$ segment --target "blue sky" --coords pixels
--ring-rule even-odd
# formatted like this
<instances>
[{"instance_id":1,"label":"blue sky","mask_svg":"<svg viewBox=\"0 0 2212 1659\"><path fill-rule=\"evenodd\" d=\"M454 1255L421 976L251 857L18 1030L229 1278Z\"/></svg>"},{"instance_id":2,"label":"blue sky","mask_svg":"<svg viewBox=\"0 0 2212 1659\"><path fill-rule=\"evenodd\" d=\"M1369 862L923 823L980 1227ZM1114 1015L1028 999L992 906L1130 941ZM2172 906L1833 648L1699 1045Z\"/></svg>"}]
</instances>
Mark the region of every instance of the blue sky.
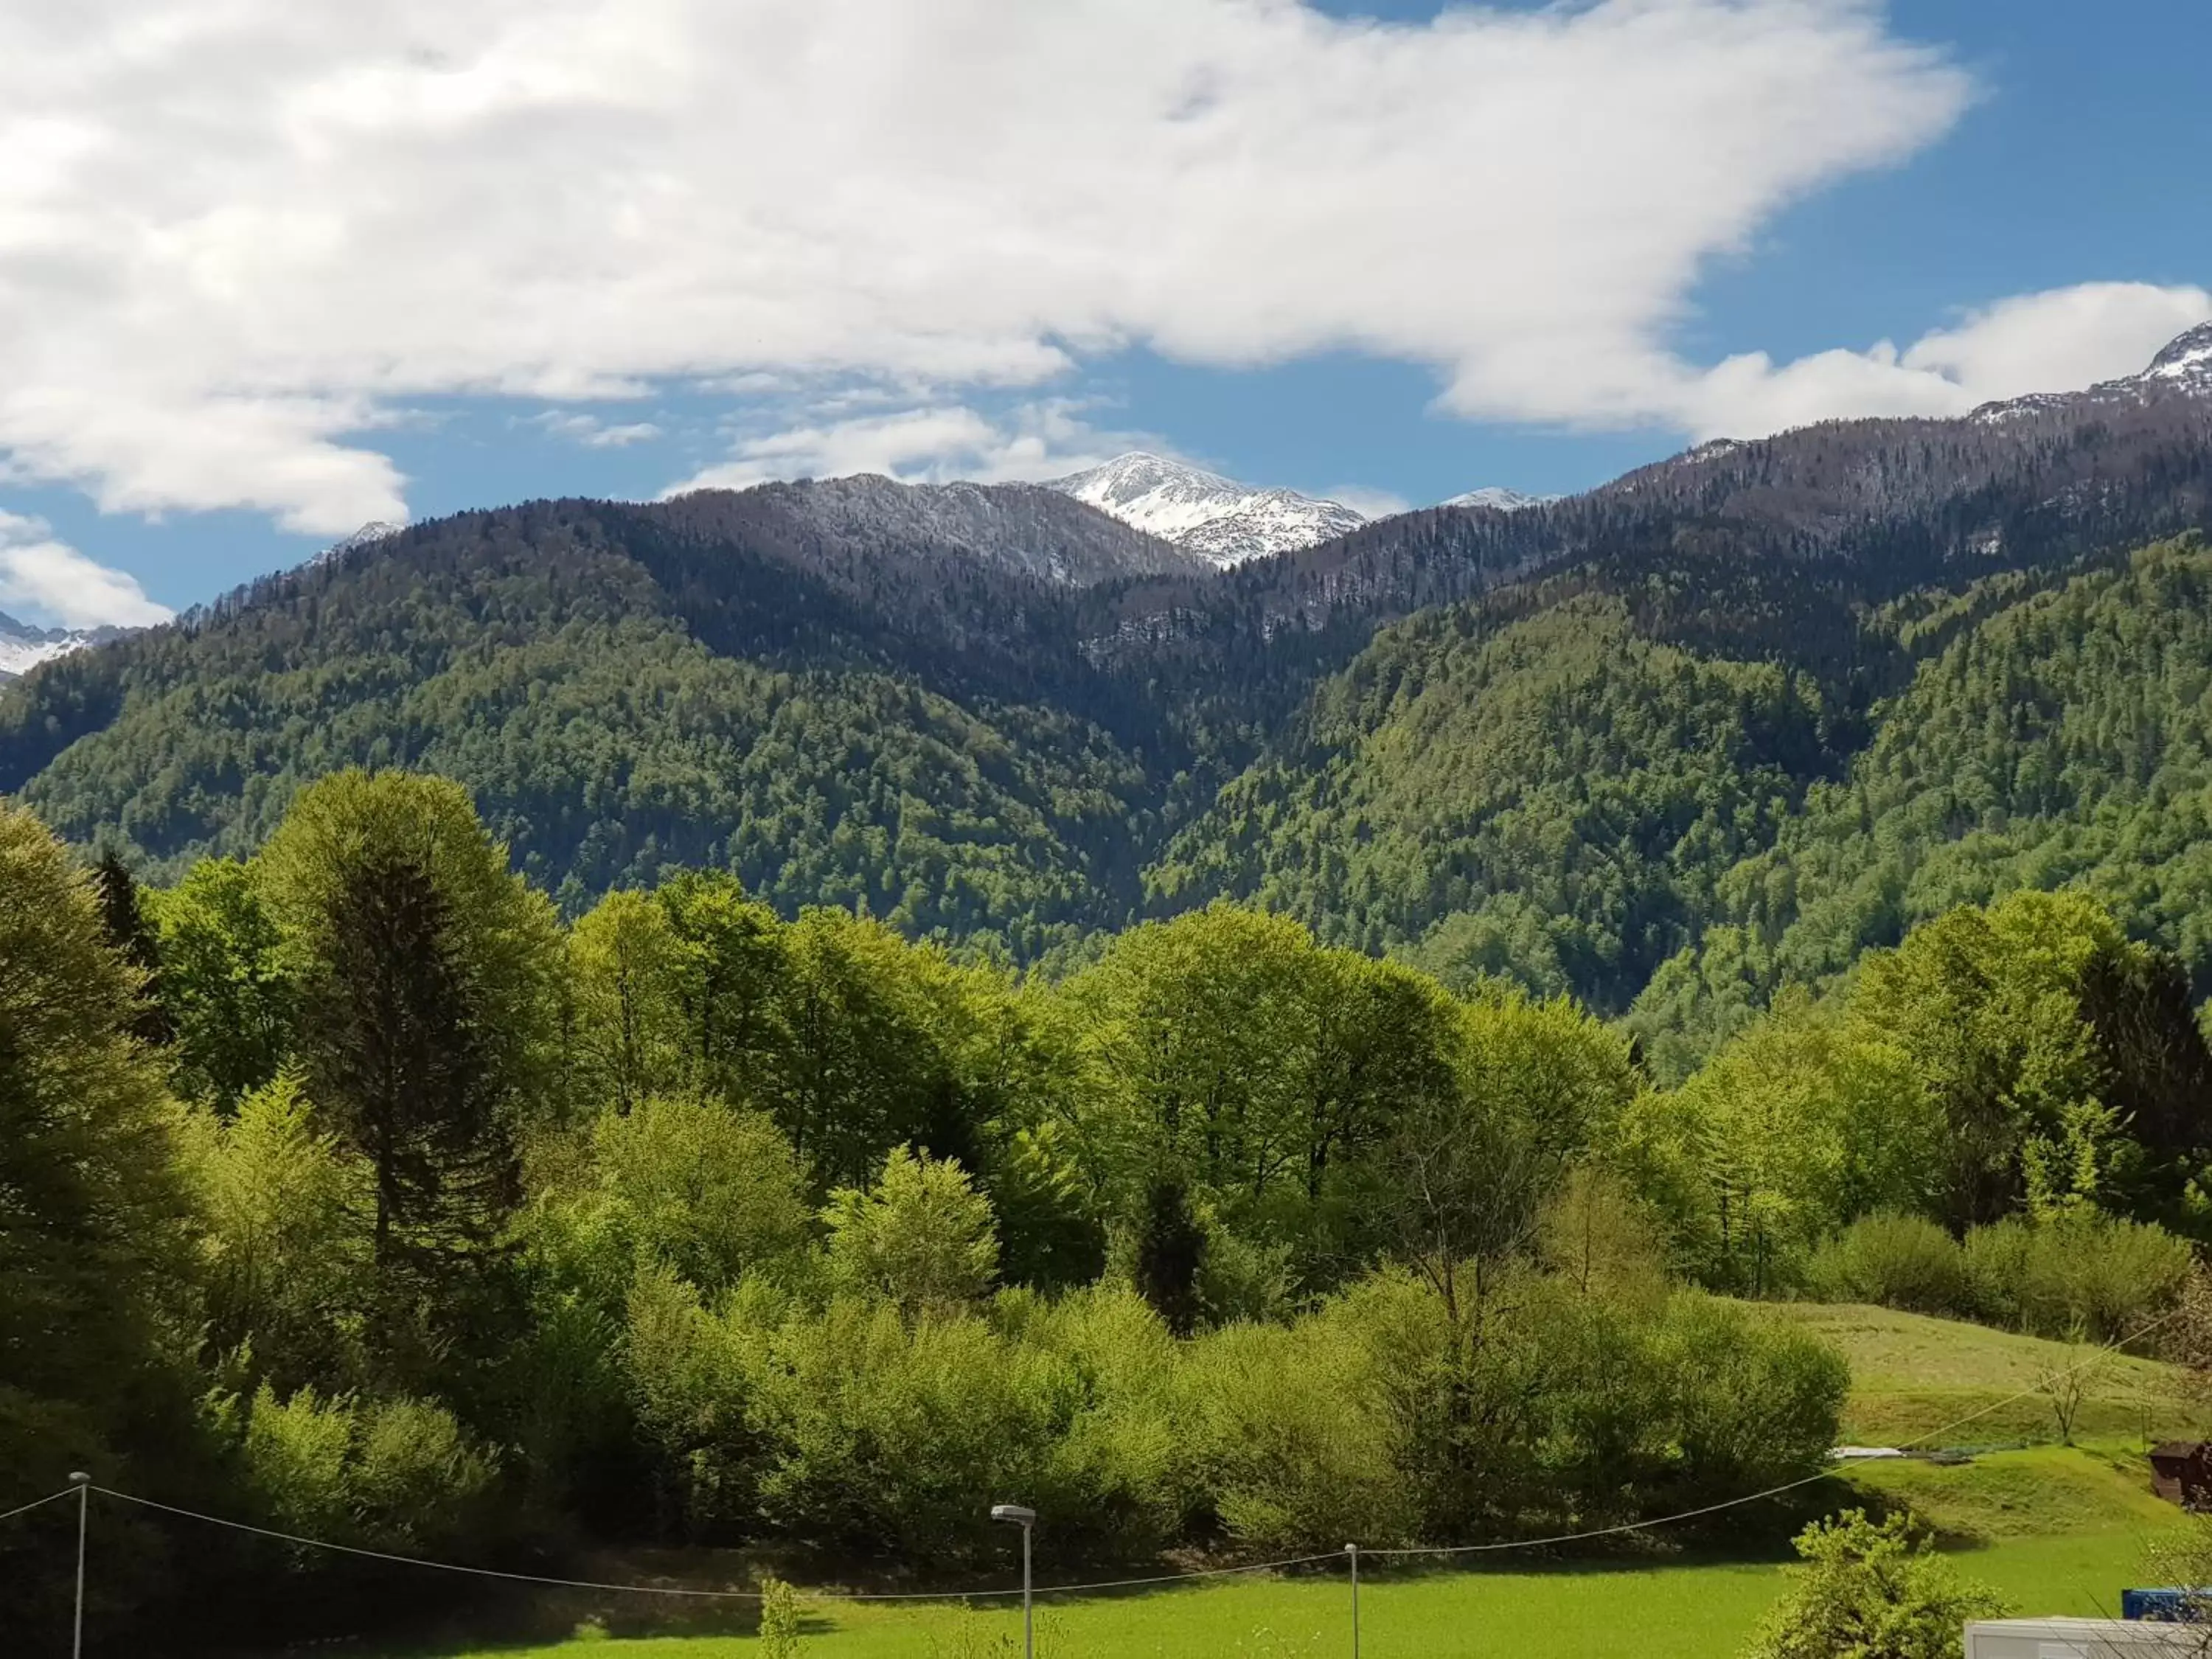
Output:
<instances>
[{"instance_id":1,"label":"blue sky","mask_svg":"<svg viewBox=\"0 0 2212 1659\"><path fill-rule=\"evenodd\" d=\"M591 0L555 4L582 44L574 60L480 29L426 43L355 28L302 58L271 2L268 35L210 39L254 73L224 97L228 137L192 107L147 114L135 64L43 111L28 169L0 166L0 343L37 367L0 401L0 608L44 621L144 620L304 556L361 516L434 514L548 494L653 497L676 484L871 468L912 477L1042 476L1142 442L1264 483L1419 505L1483 483L1553 493L1589 486L1703 435L1837 414L1970 407L1972 398L2124 371L2212 303L2211 111L2195 67L2212 59L2212 6L2191 0L1617 1L1522 19L1385 3L1318 8L1372 32L1255 24L1225 0L1117 0L1155 33L1062 118L1049 85L1115 48L967 4L1007 61L911 111L858 122L824 110L850 66L781 118L807 157L745 166L764 142L684 93L680 58L753 55L742 4L599 86ZM1219 130L1197 153L1143 113L1152 63L1180 52L1194 118ZM83 47L29 20L33 0L0 0L0 64ZM654 193L743 176L747 197L725 223L653 206ZM885 85L927 88L933 40L913 38ZM834 58L842 46L767 9L781 46ZM1463 106L1527 88L1526 106L1483 126ZM516 241L544 234L521 278L495 268ZM1644 52L1680 61L1656 92L1636 80ZM1654 178L1607 195L1651 147L1668 151ZM970 73L973 41L945 43L942 82ZM483 195L437 203L442 178L481 176ZM1012 107L988 129L958 106L991 96ZM1112 208L1121 152L1131 155L1126 230ZM868 0L841 0L834 11L865 40ZM253 150L272 132L297 155L287 172ZM1359 158L1309 197L1304 182L1339 154ZM404 84L401 61L441 75L435 96ZM857 204L833 224L815 206L849 189ZM1550 131L1516 155L1514 122ZM860 214L896 222L841 240ZM942 140L945 166L908 162Z\"/></svg>"}]
</instances>

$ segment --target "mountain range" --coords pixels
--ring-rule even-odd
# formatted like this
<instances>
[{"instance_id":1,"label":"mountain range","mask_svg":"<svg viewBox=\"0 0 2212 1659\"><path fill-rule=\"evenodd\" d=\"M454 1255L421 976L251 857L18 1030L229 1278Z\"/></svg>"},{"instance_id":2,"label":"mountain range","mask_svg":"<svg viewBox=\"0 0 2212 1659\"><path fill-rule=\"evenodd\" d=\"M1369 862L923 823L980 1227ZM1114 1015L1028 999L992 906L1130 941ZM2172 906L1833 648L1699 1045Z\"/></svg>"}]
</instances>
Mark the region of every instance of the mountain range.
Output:
<instances>
[{"instance_id":1,"label":"mountain range","mask_svg":"<svg viewBox=\"0 0 2212 1659\"><path fill-rule=\"evenodd\" d=\"M18 678L41 663L106 639L118 636L122 630L108 628L88 629L43 629L20 621L4 612L0 612L0 684Z\"/></svg>"},{"instance_id":2,"label":"mountain range","mask_svg":"<svg viewBox=\"0 0 2212 1659\"><path fill-rule=\"evenodd\" d=\"M1292 912L1328 939L1415 957L1449 976L1501 972L1694 1044L1790 978L1819 980L1939 904L2022 884L2080 879L2112 894L2133 927L2182 951L2202 995L2212 993L2212 937L2191 918L2199 887L2212 908L2212 556L2188 538L2212 526L2212 326L2181 337L2141 374L2076 393L2015 398L1960 418L1832 422L1751 441L1714 441L1565 501L1474 496L1381 520L1135 455L1051 485L911 486L867 477L700 492L653 504L546 501L388 529L160 627L49 659L0 695L0 783L80 843L113 842L159 877L206 853L249 853L301 781L341 764L424 766L466 781L520 865L572 902L687 861L726 866L776 905L861 904L911 932L1025 960L1060 961L1103 929L1226 896Z\"/></svg>"}]
</instances>

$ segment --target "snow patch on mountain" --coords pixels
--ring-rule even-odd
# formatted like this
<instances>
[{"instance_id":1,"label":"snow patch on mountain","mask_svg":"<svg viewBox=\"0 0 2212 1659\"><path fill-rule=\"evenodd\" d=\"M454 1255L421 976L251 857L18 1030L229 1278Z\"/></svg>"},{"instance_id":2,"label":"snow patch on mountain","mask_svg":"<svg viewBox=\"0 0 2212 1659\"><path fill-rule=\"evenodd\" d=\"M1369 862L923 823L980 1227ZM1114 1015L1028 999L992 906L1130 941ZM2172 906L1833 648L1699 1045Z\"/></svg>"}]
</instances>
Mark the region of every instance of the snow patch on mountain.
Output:
<instances>
[{"instance_id":1,"label":"snow patch on mountain","mask_svg":"<svg viewBox=\"0 0 2212 1659\"><path fill-rule=\"evenodd\" d=\"M1510 513L1544 505L1561 498L1553 495L1534 495L1503 487L1491 486L1471 490L1451 497L1437 504L1442 507L1487 508Z\"/></svg>"},{"instance_id":2,"label":"snow patch on mountain","mask_svg":"<svg viewBox=\"0 0 2212 1659\"><path fill-rule=\"evenodd\" d=\"M312 565L331 562L356 550L370 545L401 533L405 526L382 520L371 520L364 524L357 530L313 556L307 562Z\"/></svg>"},{"instance_id":3,"label":"snow patch on mountain","mask_svg":"<svg viewBox=\"0 0 2212 1659\"><path fill-rule=\"evenodd\" d=\"M1225 568L1260 556L1297 550L1348 533L1368 521L1365 515L1340 501L1306 496L1288 489L1256 488L1154 454L1133 451L1095 468L1048 482L1045 487L1073 497L1133 527L1179 545Z\"/></svg>"},{"instance_id":4,"label":"snow patch on mountain","mask_svg":"<svg viewBox=\"0 0 2212 1659\"><path fill-rule=\"evenodd\" d=\"M2033 393L1980 406L1968 418L1978 422L2000 423L2046 410L2065 409L2080 404L2146 403L2174 396L2212 398L2212 322L2187 330L2161 349L2143 371L2071 393Z\"/></svg>"},{"instance_id":5,"label":"snow patch on mountain","mask_svg":"<svg viewBox=\"0 0 2212 1659\"><path fill-rule=\"evenodd\" d=\"M113 636L122 630L111 628L88 629L39 629L0 611L0 682L19 678L38 665Z\"/></svg>"}]
</instances>

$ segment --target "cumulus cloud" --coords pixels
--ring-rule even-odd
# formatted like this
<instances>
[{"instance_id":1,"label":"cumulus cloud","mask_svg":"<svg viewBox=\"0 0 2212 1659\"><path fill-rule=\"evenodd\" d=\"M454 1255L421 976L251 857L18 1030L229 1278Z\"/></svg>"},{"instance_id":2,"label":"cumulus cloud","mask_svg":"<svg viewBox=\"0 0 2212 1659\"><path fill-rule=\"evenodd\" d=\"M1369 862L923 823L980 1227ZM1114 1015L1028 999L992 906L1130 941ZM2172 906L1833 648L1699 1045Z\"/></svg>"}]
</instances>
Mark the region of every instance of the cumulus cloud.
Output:
<instances>
[{"instance_id":1,"label":"cumulus cloud","mask_svg":"<svg viewBox=\"0 0 2212 1659\"><path fill-rule=\"evenodd\" d=\"M1523 11L1455 9L1419 27L1332 20L1285 0L422 0L318 9L309 28L292 0L76 0L0 8L0 441L16 471L78 482L109 508L252 507L308 532L405 516L402 477L371 441L382 412L418 398L477 392L580 402L679 385L747 386L856 374L926 390L902 412L807 440L826 450L912 444L929 422L993 462L990 439L946 426L985 388L1036 387L1084 358L1137 343L1194 362L1243 365L1342 347L1437 365L1457 407L1515 418L1600 420L1693 408L1698 380L1662 343L1705 263L1741 248L1778 209L1844 176L1899 161L1945 131L1972 95L1968 78L1939 53L1893 38L1873 0L1603 0ZM1730 372L1765 398L1797 368Z\"/></svg>"},{"instance_id":2,"label":"cumulus cloud","mask_svg":"<svg viewBox=\"0 0 2212 1659\"><path fill-rule=\"evenodd\" d=\"M1409 511L1413 504L1404 497L1391 492L1356 484L1343 484L1315 492L1322 498L1338 501L1371 520L1395 515Z\"/></svg>"},{"instance_id":3,"label":"cumulus cloud","mask_svg":"<svg viewBox=\"0 0 2212 1659\"><path fill-rule=\"evenodd\" d=\"M1092 466L1133 448L1167 449L1163 441L1146 434L1096 430L1083 418L1083 405L1073 400L1047 400L1020 404L995 418L966 404L933 405L832 420L817 419L737 438L729 459L705 469L672 489L671 494L705 488L739 489L775 479L874 473L912 483L940 483L954 478L986 482L1049 479ZM840 400L830 400L814 412L837 407Z\"/></svg>"},{"instance_id":4,"label":"cumulus cloud","mask_svg":"<svg viewBox=\"0 0 2212 1659\"><path fill-rule=\"evenodd\" d=\"M2010 298L1968 314L1954 326L1928 333L1903 350L1886 340L1863 352L1833 349L1777 366L1763 353L1731 358L1656 399L1654 412L1703 436L1761 434L1820 419L1847 416L1959 416L1984 404L2036 392L2071 390L2138 372L2175 336L2212 318L2212 293L2201 288L2101 282Z\"/></svg>"},{"instance_id":5,"label":"cumulus cloud","mask_svg":"<svg viewBox=\"0 0 2212 1659\"><path fill-rule=\"evenodd\" d=\"M52 536L48 525L36 519L0 512L0 608L14 609L64 627L141 626L167 620L173 612L148 598L134 577L103 565Z\"/></svg>"},{"instance_id":6,"label":"cumulus cloud","mask_svg":"<svg viewBox=\"0 0 2212 1659\"><path fill-rule=\"evenodd\" d=\"M619 448L664 436L663 428L651 421L609 424L592 415L566 410L548 410L531 418L528 422L549 434L591 448Z\"/></svg>"}]
</instances>

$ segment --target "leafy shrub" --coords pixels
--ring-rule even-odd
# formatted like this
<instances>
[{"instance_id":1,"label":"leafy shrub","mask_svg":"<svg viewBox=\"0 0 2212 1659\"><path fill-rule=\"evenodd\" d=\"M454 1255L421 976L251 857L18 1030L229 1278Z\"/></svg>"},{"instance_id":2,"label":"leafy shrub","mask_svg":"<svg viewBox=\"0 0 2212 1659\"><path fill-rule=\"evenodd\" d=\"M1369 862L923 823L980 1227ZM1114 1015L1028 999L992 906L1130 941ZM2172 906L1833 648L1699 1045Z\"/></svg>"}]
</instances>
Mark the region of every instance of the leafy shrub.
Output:
<instances>
[{"instance_id":1,"label":"leafy shrub","mask_svg":"<svg viewBox=\"0 0 2212 1659\"><path fill-rule=\"evenodd\" d=\"M2078 1334L2105 1342L2118 1341L2153 1321L2181 1295L2195 1261L2189 1243L2154 1224L2090 1214L2069 1214L2039 1223L2014 1217L1968 1232L1964 1252L1972 1304L1984 1316L2041 1336L2060 1338Z\"/></svg>"},{"instance_id":2,"label":"leafy shrub","mask_svg":"<svg viewBox=\"0 0 2212 1659\"><path fill-rule=\"evenodd\" d=\"M1967 1264L1960 1245L1942 1226L1923 1216L1881 1212L1859 1219L1822 1244L1814 1254L1807 1275L1808 1290L1822 1300L1871 1304L1929 1315L1955 1315L1971 1308Z\"/></svg>"},{"instance_id":3,"label":"leafy shrub","mask_svg":"<svg viewBox=\"0 0 2212 1659\"><path fill-rule=\"evenodd\" d=\"M627 1113L608 1111L599 1120L592 1136L605 1200L614 1211L612 1220L637 1249L661 1261L708 1291L733 1283L746 1269L794 1251L805 1243L808 1219L800 1172L787 1140L767 1115L692 1097L645 1097Z\"/></svg>"},{"instance_id":4,"label":"leafy shrub","mask_svg":"<svg viewBox=\"0 0 2212 1659\"><path fill-rule=\"evenodd\" d=\"M1805 1565L1796 1570L1793 1587L1770 1610L1743 1650L1743 1659L1829 1659L1845 1653L1860 1659L1951 1659L1960 1651L1960 1632L1966 1621L2001 1616L2004 1604L1988 1586L1963 1579L1935 1551L1926 1536L1916 1536L1910 1516L1899 1512L1875 1524L1860 1510L1851 1510L1808 1525L1794 1542Z\"/></svg>"},{"instance_id":5,"label":"leafy shrub","mask_svg":"<svg viewBox=\"0 0 2212 1659\"><path fill-rule=\"evenodd\" d=\"M1185 1379L1186 1395L1214 1509L1228 1533L1241 1542L1268 1551L1321 1550L1355 1539L1382 1546L1410 1536L1419 1522L1413 1490L1404 1476L1407 1447L1404 1426L1382 1403L1389 1379L1377 1374L1376 1354L1340 1321L1313 1317L1295 1328L1240 1322L1211 1334L1196 1344Z\"/></svg>"},{"instance_id":6,"label":"leafy shrub","mask_svg":"<svg viewBox=\"0 0 2212 1659\"><path fill-rule=\"evenodd\" d=\"M434 1548L469 1533L493 1484L495 1467L442 1407L420 1401L362 1401L351 1395L324 1397L307 1387L281 1400L265 1382L256 1394L246 1425L241 1449L252 1482L274 1521L287 1530L332 1541L387 1547Z\"/></svg>"}]
</instances>

